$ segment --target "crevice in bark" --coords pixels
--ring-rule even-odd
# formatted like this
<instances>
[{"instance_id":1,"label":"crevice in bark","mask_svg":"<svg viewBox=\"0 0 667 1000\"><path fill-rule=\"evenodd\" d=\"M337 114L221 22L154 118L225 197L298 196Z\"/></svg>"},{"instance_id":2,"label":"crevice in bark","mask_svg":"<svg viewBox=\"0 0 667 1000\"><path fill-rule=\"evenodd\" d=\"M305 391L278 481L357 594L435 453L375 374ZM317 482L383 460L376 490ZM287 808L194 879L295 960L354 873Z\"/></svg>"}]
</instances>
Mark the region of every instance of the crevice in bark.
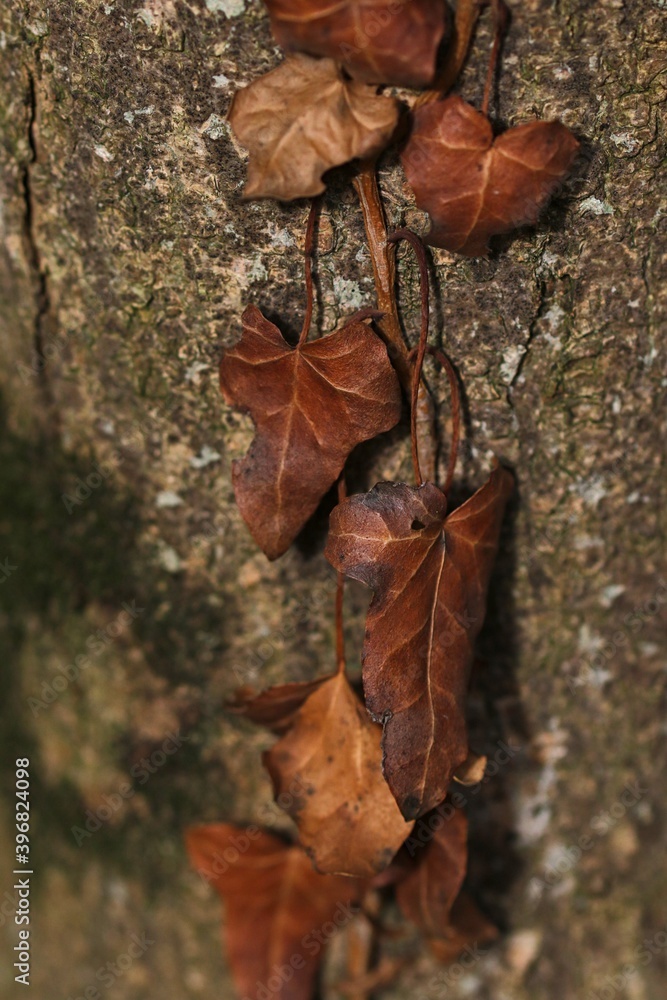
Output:
<instances>
[{"instance_id":1,"label":"crevice in bark","mask_svg":"<svg viewBox=\"0 0 667 1000\"><path fill-rule=\"evenodd\" d=\"M528 338L526 342L524 351L519 361L515 372L507 387L506 394L507 401L510 408L514 410L513 389L519 378L523 370L534 340L538 332L538 324L544 315L546 308L550 301L550 297L546 282L542 279L539 291L540 297L538 306L528 330Z\"/></svg>"},{"instance_id":2,"label":"crevice in bark","mask_svg":"<svg viewBox=\"0 0 667 1000\"><path fill-rule=\"evenodd\" d=\"M49 330L52 326L52 305L47 268L44 263L40 248L36 220L36 201L33 182L33 170L39 159L38 116L39 112L37 85L33 69L27 68L27 102L28 106L27 139L30 154L23 166L21 175L24 205L24 234L27 260L35 288L35 308L32 330L33 369L42 395L49 412L51 429L55 429L56 407L47 369L49 360L46 352Z\"/></svg>"}]
</instances>

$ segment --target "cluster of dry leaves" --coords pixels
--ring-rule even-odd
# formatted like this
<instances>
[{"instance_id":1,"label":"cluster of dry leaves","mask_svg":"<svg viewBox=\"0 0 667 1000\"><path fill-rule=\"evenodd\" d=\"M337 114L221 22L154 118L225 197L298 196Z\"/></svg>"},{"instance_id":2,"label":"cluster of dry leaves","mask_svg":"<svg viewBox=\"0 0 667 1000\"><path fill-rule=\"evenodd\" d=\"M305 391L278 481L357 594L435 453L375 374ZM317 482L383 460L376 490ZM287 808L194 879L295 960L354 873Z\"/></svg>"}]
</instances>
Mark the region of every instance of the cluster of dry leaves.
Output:
<instances>
[{"instance_id":1,"label":"cluster of dry leaves","mask_svg":"<svg viewBox=\"0 0 667 1000\"><path fill-rule=\"evenodd\" d=\"M252 416L257 433L246 456L232 467L236 501L252 536L270 560L286 552L331 486L339 482L339 502L331 514L325 556L338 572L336 671L305 683L290 683L259 692L238 690L229 709L274 733L277 740L263 758L278 803L296 823L296 844L266 831L222 823L190 829L186 842L194 865L227 902L227 950L240 995L255 1000L310 1000L324 948L307 946L315 930L347 922L369 904L369 893L393 891L403 915L420 929L441 961L451 960L467 943L496 933L469 897L460 892L467 865L467 825L463 812L448 805L451 782L479 782L485 761L469 753L464 706L476 638L484 620L487 591L514 477L498 464L470 500L448 513L447 494L456 461L456 432L445 487L421 479L417 427L422 365L427 352L438 357L449 375L455 416L458 404L456 380L447 358L428 345L428 286L423 287L420 345L403 359L408 367L415 485L384 481L365 493L345 497L344 464L356 445L396 426L402 415L404 389L373 321L382 318L365 309L328 335L309 341L312 301L310 262L315 212L312 208L306 241L306 307L301 336L293 347L253 304L245 308L242 339L222 359L219 378L226 403ZM307 198L322 192L324 172L351 159L377 155L394 137L401 112L396 98L378 93L379 85L449 87L460 70L481 3L460 0L452 23L444 0L266 0L275 37L289 54L280 66L237 94L230 112L231 125L250 154L245 197ZM494 137L486 112L436 90L413 102L409 134L400 157L418 203L432 217L428 242L461 254L484 255L491 237L533 220L571 165L578 143L558 122L531 122ZM342 637L342 577L359 580L372 590L362 654L363 693L347 677ZM423 256L420 240L405 230L394 235L409 240ZM450 47L439 70L438 52L449 37ZM349 988L361 995L364 976ZM503 7L493 0L499 26Z\"/></svg>"},{"instance_id":2,"label":"cluster of dry leaves","mask_svg":"<svg viewBox=\"0 0 667 1000\"><path fill-rule=\"evenodd\" d=\"M324 191L323 173L352 159L375 157L405 130L405 108L397 98L379 92L379 86L420 87L442 84L436 77L438 51L449 30L449 9L443 0L266 0L275 37L288 54L283 63L236 94L228 117L249 158L245 197L288 200L315 196ZM402 146L401 159L418 206L430 214L429 244L469 256L485 256L489 238L535 221L540 211L566 174L579 147L570 131L558 122L535 121L508 130L495 140L489 119L457 96L442 100L442 86L417 98L407 95L409 136ZM454 23L452 60L456 73L465 57L475 17L483 0L459 0ZM491 0L498 11L505 9L498 0Z\"/></svg>"}]
</instances>

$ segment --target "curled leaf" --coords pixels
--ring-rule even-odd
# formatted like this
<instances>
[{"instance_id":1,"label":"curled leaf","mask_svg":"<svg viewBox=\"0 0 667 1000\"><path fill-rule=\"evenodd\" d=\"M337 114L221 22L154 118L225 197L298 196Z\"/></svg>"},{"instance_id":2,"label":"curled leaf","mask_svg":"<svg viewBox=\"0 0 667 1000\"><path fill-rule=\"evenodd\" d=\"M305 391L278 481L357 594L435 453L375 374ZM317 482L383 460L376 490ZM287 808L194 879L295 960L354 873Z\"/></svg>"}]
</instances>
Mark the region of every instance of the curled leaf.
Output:
<instances>
[{"instance_id":1,"label":"curled leaf","mask_svg":"<svg viewBox=\"0 0 667 1000\"><path fill-rule=\"evenodd\" d=\"M439 816L437 810L419 822L427 828L430 820L433 826L432 835L424 847L420 844L414 870L396 887L397 900L403 913L429 937L442 937L449 922L450 912L464 880L467 862L467 820L462 810L450 808L445 816L445 809Z\"/></svg>"},{"instance_id":2,"label":"curled leaf","mask_svg":"<svg viewBox=\"0 0 667 1000\"><path fill-rule=\"evenodd\" d=\"M381 483L367 494L352 496L330 514L330 531L325 554L334 567L376 591L367 615L363 660L365 702L374 719L384 722L384 773L405 818L415 818L444 800L451 777L468 753L464 706L475 640L484 620L487 588L496 552L505 505L514 485L509 472L498 465L482 488L446 518L446 496L431 482L415 488L403 484Z\"/></svg>"},{"instance_id":3,"label":"curled leaf","mask_svg":"<svg viewBox=\"0 0 667 1000\"><path fill-rule=\"evenodd\" d=\"M223 823L190 828L186 834L186 846L193 866L204 879L212 884L226 903L225 936L230 965L239 994L248 1000L311 1000L315 977L324 952L322 947L313 948L313 944L322 938L323 928L331 923L341 927L355 915L363 884L358 880L318 874L301 849L255 827L243 828ZM289 977L280 973L285 967L291 971Z\"/></svg>"},{"instance_id":4,"label":"curled leaf","mask_svg":"<svg viewBox=\"0 0 667 1000\"><path fill-rule=\"evenodd\" d=\"M344 78L338 66L333 61L296 54L236 94L229 113L229 120L238 139L249 152L248 176L243 195L248 198L274 198L284 200L314 196L324 191L323 173L354 158L371 156L381 151L389 142L398 120L398 104L393 98L378 96L374 88Z\"/></svg>"},{"instance_id":5,"label":"curled leaf","mask_svg":"<svg viewBox=\"0 0 667 1000\"><path fill-rule=\"evenodd\" d=\"M406 175L414 191L417 205L430 215L431 229L425 238L429 244L472 257L486 255L491 237L537 221L538 215L567 174L576 156L579 144L570 130L558 121L536 121L509 129L494 140L489 120L456 95L445 100L426 103L415 110L413 131L401 157Z\"/></svg>"},{"instance_id":6,"label":"curled leaf","mask_svg":"<svg viewBox=\"0 0 667 1000\"><path fill-rule=\"evenodd\" d=\"M311 681L289 683L272 687L258 693L253 688L246 686L238 689L226 704L227 710L234 714L248 718L252 722L265 727L277 735L282 735L292 726L297 713L309 696L315 692L332 675L327 675Z\"/></svg>"},{"instance_id":7,"label":"curled leaf","mask_svg":"<svg viewBox=\"0 0 667 1000\"><path fill-rule=\"evenodd\" d=\"M440 936L429 939L430 949L436 958L444 964L452 963L467 947L477 946L497 939L499 935L498 928L487 919L467 892L461 892L454 902L447 926L441 930Z\"/></svg>"},{"instance_id":8,"label":"curled leaf","mask_svg":"<svg viewBox=\"0 0 667 1000\"><path fill-rule=\"evenodd\" d=\"M367 878L377 874L389 865L412 828L402 817L381 770L381 728L369 718L367 711L354 693L345 675L341 672L325 681L305 702L297 714L291 730L264 755L264 762L272 779L277 801L288 789L303 788L303 795L288 795L288 812L298 825L300 842L319 871Z\"/></svg>"},{"instance_id":9,"label":"curled leaf","mask_svg":"<svg viewBox=\"0 0 667 1000\"><path fill-rule=\"evenodd\" d=\"M354 79L368 83L386 83L398 86L416 87L425 86L433 80L437 52L448 24L448 9L443 0L264 0L270 14L273 34L280 45L287 51L304 51L316 56L324 56L340 62Z\"/></svg>"},{"instance_id":10,"label":"curled leaf","mask_svg":"<svg viewBox=\"0 0 667 1000\"><path fill-rule=\"evenodd\" d=\"M400 419L401 403L400 387L383 343L363 322L352 322L328 336L291 347L276 327L254 306L247 306L243 316L244 335L236 346L225 353L220 368L220 385L226 401L251 415L257 432L247 456L233 464L233 481L238 507L256 541L270 559L278 558L289 546L338 476L350 452L357 444L393 427Z\"/></svg>"},{"instance_id":11,"label":"curled leaf","mask_svg":"<svg viewBox=\"0 0 667 1000\"><path fill-rule=\"evenodd\" d=\"M453 775L454 780L465 786L472 786L477 784L483 780L487 763L487 757L484 755L478 755L469 750L468 756L464 762L459 766Z\"/></svg>"}]
</instances>

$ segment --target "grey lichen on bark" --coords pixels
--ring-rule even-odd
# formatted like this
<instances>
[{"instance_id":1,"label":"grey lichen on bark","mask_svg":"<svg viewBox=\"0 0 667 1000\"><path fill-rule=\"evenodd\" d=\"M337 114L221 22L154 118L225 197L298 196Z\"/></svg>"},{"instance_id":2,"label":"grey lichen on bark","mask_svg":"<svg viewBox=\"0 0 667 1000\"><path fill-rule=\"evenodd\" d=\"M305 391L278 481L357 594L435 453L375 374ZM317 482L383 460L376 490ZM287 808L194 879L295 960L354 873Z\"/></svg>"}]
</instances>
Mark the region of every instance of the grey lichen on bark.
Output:
<instances>
[{"instance_id":1,"label":"grey lichen on bark","mask_svg":"<svg viewBox=\"0 0 667 1000\"><path fill-rule=\"evenodd\" d=\"M235 686L308 678L334 665L332 571L321 557L325 512L302 544L271 565L258 552L234 508L230 470L253 436L249 421L224 407L217 386L217 359L239 337L241 308L251 300L289 331L298 331L304 307L301 248L308 205L242 202L244 158L224 118L234 91L280 61L261 3L242 0L81 0L77 3L9 0L0 11L0 306L4 440L0 557L19 567L4 584L8 697L2 749L29 748L38 780L35 843L45 880L33 905L42 948L34 964L34 988L78 995L126 948L130 929L156 941L113 988L126 999L231 995L219 943L217 903L187 867L179 832L191 821L260 819L271 792L258 760L267 738L223 714L222 700ZM665 16L662 3L515 2L493 114L500 128L536 117L562 119L583 141L577 168L537 225L498 245L488 260L468 261L434 251L434 336L457 364L466 392L468 427L460 478L462 495L481 482L495 453L514 467L518 488L505 536L470 698L473 748L494 758L500 740L517 749L471 800L471 886L509 935L457 984L426 958L385 993L386 997L465 995L579 999L634 963L633 996L657 999L664 976L664 949L643 965L636 949L665 928L664 836L665 390ZM324 205L318 252L319 330L373 300L372 271L348 171L334 175ZM405 427L353 460L353 488L411 475ZM390 224L426 228L392 152L380 162L380 178ZM400 251L401 309L410 338L419 331L417 273L409 252ZM479 106L490 35L486 22L458 90ZM350 661L361 643L366 593L352 585L348 592ZM79 845L75 833L129 782L133 792ZM144 764L178 731L189 738L142 782ZM428 368L445 441L448 411L444 383ZM124 602L145 609L113 635ZM73 663L72 677L60 693L52 684ZM29 521L25 531L11 528L12 517Z\"/></svg>"}]
</instances>

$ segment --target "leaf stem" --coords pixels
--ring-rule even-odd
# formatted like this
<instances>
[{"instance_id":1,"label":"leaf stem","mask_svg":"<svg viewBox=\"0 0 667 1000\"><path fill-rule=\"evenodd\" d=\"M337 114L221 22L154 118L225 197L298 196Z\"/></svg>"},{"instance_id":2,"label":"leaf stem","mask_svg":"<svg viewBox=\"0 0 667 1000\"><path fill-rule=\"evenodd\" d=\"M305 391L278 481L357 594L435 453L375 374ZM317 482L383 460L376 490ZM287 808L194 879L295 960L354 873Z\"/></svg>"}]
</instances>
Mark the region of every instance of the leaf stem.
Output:
<instances>
[{"instance_id":1,"label":"leaf stem","mask_svg":"<svg viewBox=\"0 0 667 1000\"><path fill-rule=\"evenodd\" d=\"M411 396L412 374L406 345L398 313L394 246L388 241L386 221L376 175L375 161L365 161L353 182L359 198L373 270L378 308L384 315L379 325L390 357L406 395ZM420 444L421 464L427 479L434 480L437 452L433 402L423 382L419 390L418 412L418 436Z\"/></svg>"},{"instance_id":2,"label":"leaf stem","mask_svg":"<svg viewBox=\"0 0 667 1000\"><path fill-rule=\"evenodd\" d=\"M346 669L345 650L343 615L343 605L345 576L342 572L338 572L337 581L335 607L336 644L337 674L344 674ZM346 498L347 494L345 475L343 471L338 481L338 487L337 491L339 504Z\"/></svg>"},{"instance_id":3,"label":"leaf stem","mask_svg":"<svg viewBox=\"0 0 667 1000\"><path fill-rule=\"evenodd\" d=\"M451 42L446 59L437 77L432 90L423 92L417 99L413 107L417 108L445 96L453 87L465 64L482 7L487 0L458 0L455 15Z\"/></svg>"},{"instance_id":4,"label":"leaf stem","mask_svg":"<svg viewBox=\"0 0 667 1000\"><path fill-rule=\"evenodd\" d=\"M374 161L366 161L353 181L361 206L373 270L378 310L384 313L381 326L392 362L406 391L410 384L410 367L407 360L408 352L403 336L398 313L395 289L395 260L393 247L388 243L386 221L378 186Z\"/></svg>"},{"instance_id":5,"label":"leaf stem","mask_svg":"<svg viewBox=\"0 0 667 1000\"><path fill-rule=\"evenodd\" d=\"M427 345L425 352L436 359L445 370L449 381L452 410L452 436L449 459L445 481L442 489L442 493L447 493L452 483L458 455L461 423L461 402L459 382L456 372L448 356L440 349ZM414 379L417 380L420 370L418 362L415 366ZM415 348L411 353L411 357L416 356L419 348Z\"/></svg>"},{"instance_id":6,"label":"leaf stem","mask_svg":"<svg viewBox=\"0 0 667 1000\"><path fill-rule=\"evenodd\" d=\"M313 309L313 294L312 261L315 228L322 200L320 196L312 199L308 219L304 244L306 297L306 309L298 344L302 345L307 339L311 324Z\"/></svg>"},{"instance_id":7,"label":"leaf stem","mask_svg":"<svg viewBox=\"0 0 667 1000\"><path fill-rule=\"evenodd\" d=\"M494 18L494 40L489 61L482 106L482 113L488 118L491 95L498 67L499 55L509 19L509 12L504 0L491 0Z\"/></svg>"},{"instance_id":8,"label":"leaf stem","mask_svg":"<svg viewBox=\"0 0 667 1000\"><path fill-rule=\"evenodd\" d=\"M427 347L429 327L429 284L428 269L425 250L422 242L418 236L407 228L401 228L390 235L388 239L392 244L402 240L408 241L413 248L417 257L420 275L421 313L421 320L419 344L416 350L416 359L412 375L411 392L411 441L413 465L417 485L422 485L423 481L420 465L417 429L418 406L423 362Z\"/></svg>"}]
</instances>

